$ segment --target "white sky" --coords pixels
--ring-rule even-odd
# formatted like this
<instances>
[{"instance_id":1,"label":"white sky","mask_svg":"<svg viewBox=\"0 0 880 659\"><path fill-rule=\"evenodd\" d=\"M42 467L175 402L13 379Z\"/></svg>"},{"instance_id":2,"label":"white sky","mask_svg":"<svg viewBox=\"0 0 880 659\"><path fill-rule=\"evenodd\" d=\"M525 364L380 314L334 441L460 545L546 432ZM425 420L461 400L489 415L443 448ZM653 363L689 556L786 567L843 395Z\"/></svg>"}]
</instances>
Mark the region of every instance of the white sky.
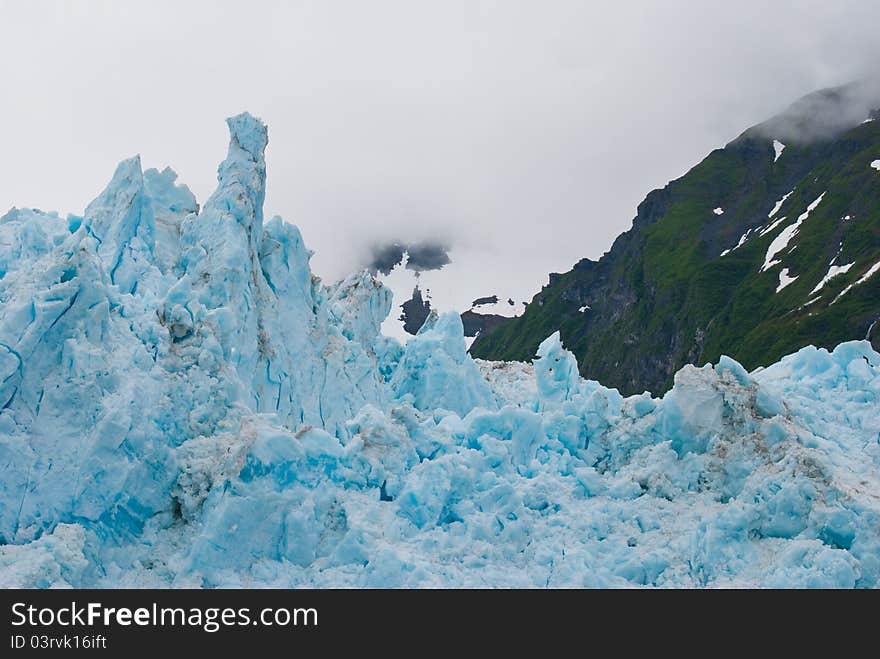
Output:
<instances>
[{"instance_id":1,"label":"white sky","mask_svg":"<svg viewBox=\"0 0 880 659\"><path fill-rule=\"evenodd\" d=\"M680 175L711 151L807 92L864 75L880 61L880 2L843 0L578 2L562 0L480 2L476 0L310 2L80 1L0 0L0 212L14 205L78 213L104 187L119 160L139 152L146 167L171 165L202 202L214 187L216 167L227 149L225 117L246 109L269 123L267 218L276 213L301 227L318 273L333 279L360 264L371 241L441 237L452 243L455 266L448 273L450 304L494 293L529 299L552 271L565 271L582 256L598 257L631 222L636 206L648 191Z\"/></svg>"}]
</instances>

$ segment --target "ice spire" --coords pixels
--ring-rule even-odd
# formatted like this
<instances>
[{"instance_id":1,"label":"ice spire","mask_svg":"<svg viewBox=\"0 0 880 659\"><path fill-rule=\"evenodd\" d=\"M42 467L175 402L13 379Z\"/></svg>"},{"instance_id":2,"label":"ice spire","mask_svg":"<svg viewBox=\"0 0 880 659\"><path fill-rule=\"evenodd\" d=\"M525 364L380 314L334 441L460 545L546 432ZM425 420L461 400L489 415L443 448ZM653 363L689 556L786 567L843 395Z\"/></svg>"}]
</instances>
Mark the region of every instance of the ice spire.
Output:
<instances>
[{"instance_id":1,"label":"ice spire","mask_svg":"<svg viewBox=\"0 0 880 659\"><path fill-rule=\"evenodd\" d=\"M229 214L246 228L255 230L254 240L258 239L263 224L263 206L265 195L266 168L264 152L268 142L268 131L265 123L245 112L227 119L227 123L230 133L230 139L227 156L218 169L218 187L206 203L204 212L212 211Z\"/></svg>"},{"instance_id":2,"label":"ice spire","mask_svg":"<svg viewBox=\"0 0 880 659\"><path fill-rule=\"evenodd\" d=\"M227 156L218 169L218 186L197 216L190 216L181 225L181 261L186 273L169 291L164 307L166 318L175 308L177 316L192 316L192 330L206 322L219 340L226 357L246 370L254 368L262 331L258 299L270 291L261 272L259 256L262 245L262 225L266 170L264 152L268 139L266 126L247 112L228 119L230 141Z\"/></svg>"},{"instance_id":3,"label":"ice spire","mask_svg":"<svg viewBox=\"0 0 880 659\"><path fill-rule=\"evenodd\" d=\"M143 174L139 155L120 162L111 180L105 189L85 210L84 222L90 232L99 242L98 253L108 272L112 282L118 285L123 292L131 292L136 284L138 271L133 262L138 259L133 252L151 254L154 242L154 222L149 198L145 191ZM150 256L140 256L141 262L150 261Z\"/></svg>"}]
</instances>

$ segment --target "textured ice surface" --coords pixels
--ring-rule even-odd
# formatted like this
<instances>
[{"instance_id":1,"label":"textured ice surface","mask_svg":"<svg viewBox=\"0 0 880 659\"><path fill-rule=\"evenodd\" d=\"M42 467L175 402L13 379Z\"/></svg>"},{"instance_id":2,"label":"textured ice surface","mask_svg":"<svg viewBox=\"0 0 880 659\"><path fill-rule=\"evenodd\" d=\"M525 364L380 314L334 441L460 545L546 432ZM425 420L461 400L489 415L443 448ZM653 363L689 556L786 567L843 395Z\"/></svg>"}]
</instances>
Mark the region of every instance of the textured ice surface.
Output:
<instances>
[{"instance_id":1,"label":"textured ice surface","mask_svg":"<svg viewBox=\"0 0 880 659\"><path fill-rule=\"evenodd\" d=\"M391 305L390 292L365 272L328 286L313 276L300 231L276 218L263 222L266 127L247 114L230 119L231 146L218 172L218 189L201 208L171 170L142 172L138 158L125 161L81 218L14 208L0 220L0 584L7 586L746 586L877 587L880 576L880 357L866 341L843 344L832 352L807 348L751 375L732 359L679 371L673 388L660 399L647 394L627 398L579 375L575 359L554 334L541 344L533 365L471 361L456 313L433 317L405 347L379 333Z\"/></svg>"}]
</instances>

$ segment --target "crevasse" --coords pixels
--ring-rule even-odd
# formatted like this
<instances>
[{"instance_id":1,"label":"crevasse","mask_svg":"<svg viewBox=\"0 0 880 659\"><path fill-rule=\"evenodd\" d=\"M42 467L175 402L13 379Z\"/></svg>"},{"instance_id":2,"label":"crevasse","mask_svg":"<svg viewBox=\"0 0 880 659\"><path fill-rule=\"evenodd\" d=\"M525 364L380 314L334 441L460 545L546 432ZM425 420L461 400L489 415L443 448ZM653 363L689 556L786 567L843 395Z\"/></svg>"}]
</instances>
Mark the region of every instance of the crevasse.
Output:
<instances>
[{"instance_id":1,"label":"crevasse","mask_svg":"<svg viewBox=\"0 0 880 659\"><path fill-rule=\"evenodd\" d=\"M684 368L662 399L647 393L629 398L579 376L577 364L555 333L542 344L533 365L473 361L466 353L460 318L452 313L431 319L405 346L379 333L391 306L391 294L364 271L328 286L313 275L300 231L276 217L264 223L266 126L244 113L228 120L232 140L219 172L217 189L201 208L171 170L142 170L138 157L122 162L107 187L79 218L15 208L0 219L0 586L548 586L699 586L876 587L880 576L880 357L866 341L841 344L833 352L809 347L753 374L725 356L717 365Z\"/></svg>"}]
</instances>

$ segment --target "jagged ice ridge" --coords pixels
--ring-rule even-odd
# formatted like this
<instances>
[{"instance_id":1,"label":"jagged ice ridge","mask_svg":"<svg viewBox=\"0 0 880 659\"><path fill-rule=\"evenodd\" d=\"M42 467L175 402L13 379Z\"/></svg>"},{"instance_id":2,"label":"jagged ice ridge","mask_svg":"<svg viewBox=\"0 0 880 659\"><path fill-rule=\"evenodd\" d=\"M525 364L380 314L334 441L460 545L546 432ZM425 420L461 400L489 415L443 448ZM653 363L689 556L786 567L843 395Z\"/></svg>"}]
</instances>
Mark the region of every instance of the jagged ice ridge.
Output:
<instances>
[{"instance_id":1,"label":"jagged ice ridge","mask_svg":"<svg viewBox=\"0 0 880 659\"><path fill-rule=\"evenodd\" d=\"M79 218L16 208L0 219L0 586L232 586L545 586L549 587L708 586L877 587L880 576L880 357L867 342L844 343L831 352L810 347L750 374L733 360L680 370L669 393L628 397L579 376L576 361L554 334L543 342L533 365L473 361L467 354L458 315L435 316L404 346L379 334L391 303L389 291L365 271L328 286L312 275L300 231L276 217L264 223L266 126L246 113L228 120L232 140L214 193L201 208L171 170L142 170L138 157L120 163L109 185Z\"/></svg>"}]
</instances>

